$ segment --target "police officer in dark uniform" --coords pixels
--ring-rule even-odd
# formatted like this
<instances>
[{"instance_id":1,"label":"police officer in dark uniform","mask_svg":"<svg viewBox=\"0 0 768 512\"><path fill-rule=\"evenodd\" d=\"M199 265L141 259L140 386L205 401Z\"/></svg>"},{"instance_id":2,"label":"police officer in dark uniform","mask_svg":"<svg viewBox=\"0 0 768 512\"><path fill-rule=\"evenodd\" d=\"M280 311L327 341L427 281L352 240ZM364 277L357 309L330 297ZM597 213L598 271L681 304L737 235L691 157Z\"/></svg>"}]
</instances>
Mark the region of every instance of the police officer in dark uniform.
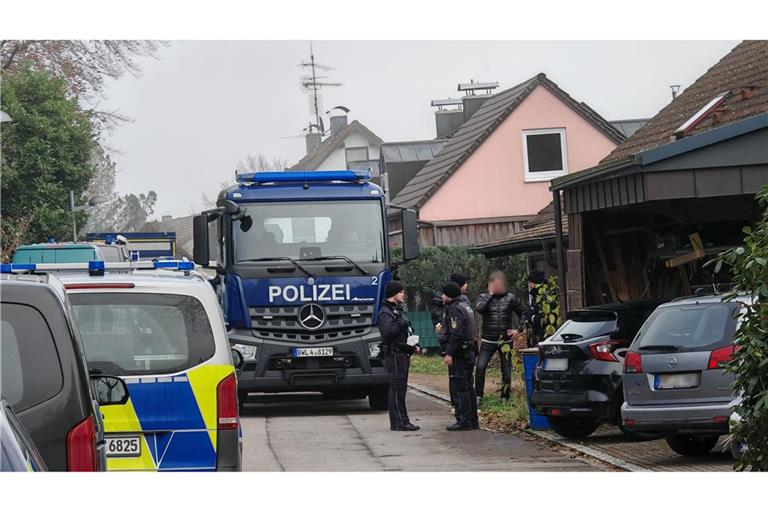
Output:
<instances>
[{"instance_id":1,"label":"police officer in dark uniform","mask_svg":"<svg viewBox=\"0 0 768 512\"><path fill-rule=\"evenodd\" d=\"M444 360L449 372L449 390L454 403L456 423L446 428L450 431L473 430L478 428L477 400L475 394L473 379L473 374L475 357L474 336L475 329L473 312L467 301L460 300L461 292L460 286L454 282L450 282L443 287L443 300L446 305L445 316L446 325L444 327L441 345L444 351Z\"/></svg>"},{"instance_id":2,"label":"police officer in dark uniform","mask_svg":"<svg viewBox=\"0 0 768 512\"><path fill-rule=\"evenodd\" d=\"M410 332L410 323L405 313L403 305L404 299L404 292L401 284L393 281L388 283L385 290L386 299L379 312L378 323L379 330L382 338L381 349L390 378L388 405L391 429L397 431L415 431L421 428L411 423L408 416L405 402L411 353L420 351L418 345L412 346L408 345L408 339Z\"/></svg>"}]
</instances>

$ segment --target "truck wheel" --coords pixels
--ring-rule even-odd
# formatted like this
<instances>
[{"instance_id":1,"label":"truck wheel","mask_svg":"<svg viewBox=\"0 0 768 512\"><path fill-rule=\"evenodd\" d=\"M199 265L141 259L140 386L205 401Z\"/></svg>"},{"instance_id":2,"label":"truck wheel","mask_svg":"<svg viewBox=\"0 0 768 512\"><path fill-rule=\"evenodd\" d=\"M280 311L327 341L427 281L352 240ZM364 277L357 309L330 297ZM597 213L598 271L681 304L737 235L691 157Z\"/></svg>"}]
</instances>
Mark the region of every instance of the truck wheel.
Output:
<instances>
[{"instance_id":1,"label":"truck wheel","mask_svg":"<svg viewBox=\"0 0 768 512\"><path fill-rule=\"evenodd\" d=\"M707 455L715 446L719 438L717 435L703 436L679 435L667 435L666 438L667 443L672 450L681 455L690 457Z\"/></svg>"},{"instance_id":2,"label":"truck wheel","mask_svg":"<svg viewBox=\"0 0 768 512\"><path fill-rule=\"evenodd\" d=\"M600 422L593 418L567 418L552 416L548 416L550 424L556 433L568 439L579 439L586 438L596 430Z\"/></svg>"},{"instance_id":3,"label":"truck wheel","mask_svg":"<svg viewBox=\"0 0 768 512\"><path fill-rule=\"evenodd\" d=\"M388 410L388 388L383 388L370 391L368 395L369 404L372 409L381 411Z\"/></svg>"}]
</instances>

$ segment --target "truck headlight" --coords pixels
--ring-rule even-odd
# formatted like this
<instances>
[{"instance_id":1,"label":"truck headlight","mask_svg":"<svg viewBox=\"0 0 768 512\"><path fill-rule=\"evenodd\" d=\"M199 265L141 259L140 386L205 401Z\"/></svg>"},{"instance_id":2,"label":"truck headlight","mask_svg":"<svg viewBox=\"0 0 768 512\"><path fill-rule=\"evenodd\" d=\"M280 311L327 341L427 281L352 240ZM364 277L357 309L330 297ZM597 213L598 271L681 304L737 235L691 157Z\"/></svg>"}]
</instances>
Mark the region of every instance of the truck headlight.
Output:
<instances>
[{"instance_id":1,"label":"truck headlight","mask_svg":"<svg viewBox=\"0 0 768 512\"><path fill-rule=\"evenodd\" d=\"M243 356L244 360L257 360L257 355L258 347L253 345L233 344L232 347L240 352Z\"/></svg>"},{"instance_id":2,"label":"truck headlight","mask_svg":"<svg viewBox=\"0 0 768 512\"><path fill-rule=\"evenodd\" d=\"M374 342L376 343L372 343L368 344L369 356L371 358L375 358L379 356L380 352L380 342Z\"/></svg>"}]
</instances>

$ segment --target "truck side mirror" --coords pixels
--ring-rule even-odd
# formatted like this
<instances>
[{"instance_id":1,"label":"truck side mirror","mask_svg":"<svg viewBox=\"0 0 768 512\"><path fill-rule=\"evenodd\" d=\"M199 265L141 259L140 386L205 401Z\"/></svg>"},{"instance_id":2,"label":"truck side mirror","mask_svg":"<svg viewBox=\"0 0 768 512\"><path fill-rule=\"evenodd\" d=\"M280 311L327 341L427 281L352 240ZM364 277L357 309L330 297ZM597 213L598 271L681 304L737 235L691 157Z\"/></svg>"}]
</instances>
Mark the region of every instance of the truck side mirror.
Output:
<instances>
[{"instance_id":1,"label":"truck side mirror","mask_svg":"<svg viewBox=\"0 0 768 512\"><path fill-rule=\"evenodd\" d=\"M209 239L208 230L208 219L207 215L204 214L198 215L193 218L193 259L195 263L204 267L208 267L210 264Z\"/></svg>"},{"instance_id":2,"label":"truck side mirror","mask_svg":"<svg viewBox=\"0 0 768 512\"><path fill-rule=\"evenodd\" d=\"M419 254L419 244L418 223L417 214L414 210L404 209L401 212L402 239L403 259L409 261L418 258Z\"/></svg>"}]
</instances>

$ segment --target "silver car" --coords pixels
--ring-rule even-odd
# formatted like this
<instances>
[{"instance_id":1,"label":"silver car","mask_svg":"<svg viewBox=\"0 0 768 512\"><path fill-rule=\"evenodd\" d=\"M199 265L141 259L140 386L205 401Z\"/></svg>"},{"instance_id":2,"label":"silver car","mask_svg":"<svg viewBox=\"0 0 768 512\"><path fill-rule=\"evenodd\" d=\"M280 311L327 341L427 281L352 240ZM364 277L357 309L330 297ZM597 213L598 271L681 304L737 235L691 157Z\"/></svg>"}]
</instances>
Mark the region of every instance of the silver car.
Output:
<instances>
[{"instance_id":1,"label":"silver car","mask_svg":"<svg viewBox=\"0 0 768 512\"><path fill-rule=\"evenodd\" d=\"M733 387L733 376L724 367L732 360L736 347L733 343L742 304L747 301L747 297L739 297L735 302L723 302L720 294L677 299L659 306L644 324L631 345L624 362L624 402L621 413L624 426L629 431L663 433L671 449L684 456L696 456L708 454L716 445L720 435L728 433L730 416L739 400L737 391Z\"/></svg>"}]
</instances>

